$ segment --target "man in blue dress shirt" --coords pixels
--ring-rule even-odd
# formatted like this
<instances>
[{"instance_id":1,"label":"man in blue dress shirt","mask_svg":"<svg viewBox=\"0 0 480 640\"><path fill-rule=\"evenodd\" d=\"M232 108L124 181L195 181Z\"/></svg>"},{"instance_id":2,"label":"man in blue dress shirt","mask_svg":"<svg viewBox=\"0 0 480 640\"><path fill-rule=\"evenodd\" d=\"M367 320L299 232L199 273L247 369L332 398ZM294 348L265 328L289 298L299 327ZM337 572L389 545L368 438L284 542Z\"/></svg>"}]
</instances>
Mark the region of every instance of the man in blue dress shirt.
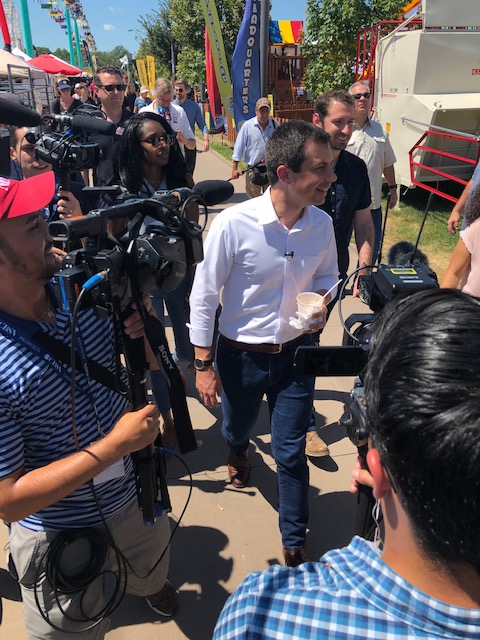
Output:
<instances>
[{"instance_id":1,"label":"man in blue dress shirt","mask_svg":"<svg viewBox=\"0 0 480 640\"><path fill-rule=\"evenodd\" d=\"M191 99L187 98L189 86L186 80L180 78L175 81L175 99L172 104L182 107L185 112L189 122L192 132L195 133L195 124L203 132L203 152L209 152L209 130L205 122L200 104ZM185 157L187 168L187 173L193 176L196 163L197 148L191 149L185 148Z\"/></svg>"}]
</instances>

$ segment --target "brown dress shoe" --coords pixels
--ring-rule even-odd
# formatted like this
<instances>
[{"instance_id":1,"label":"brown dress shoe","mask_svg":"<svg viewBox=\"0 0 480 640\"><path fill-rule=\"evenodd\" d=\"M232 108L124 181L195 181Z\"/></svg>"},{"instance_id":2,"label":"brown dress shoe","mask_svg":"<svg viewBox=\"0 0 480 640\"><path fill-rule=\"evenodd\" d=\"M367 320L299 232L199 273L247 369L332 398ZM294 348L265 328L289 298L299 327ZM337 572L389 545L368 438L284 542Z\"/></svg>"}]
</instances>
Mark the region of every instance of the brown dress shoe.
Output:
<instances>
[{"instance_id":1,"label":"brown dress shoe","mask_svg":"<svg viewBox=\"0 0 480 640\"><path fill-rule=\"evenodd\" d=\"M248 449L243 452L237 452L231 449L228 461L228 473L230 481L234 487L239 488L245 487L250 475L250 468L248 458Z\"/></svg>"},{"instance_id":2,"label":"brown dress shoe","mask_svg":"<svg viewBox=\"0 0 480 640\"><path fill-rule=\"evenodd\" d=\"M284 553L285 565L289 567L296 567L303 563L308 562L308 558L304 550L302 549L296 551L292 551L288 549L284 548Z\"/></svg>"},{"instance_id":3,"label":"brown dress shoe","mask_svg":"<svg viewBox=\"0 0 480 640\"><path fill-rule=\"evenodd\" d=\"M307 431L306 436L306 443L305 452L307 456L314 457L321 457L329 455L329 449L325 442L321 439L316 431Z\"/></svg>"}]
</instances>

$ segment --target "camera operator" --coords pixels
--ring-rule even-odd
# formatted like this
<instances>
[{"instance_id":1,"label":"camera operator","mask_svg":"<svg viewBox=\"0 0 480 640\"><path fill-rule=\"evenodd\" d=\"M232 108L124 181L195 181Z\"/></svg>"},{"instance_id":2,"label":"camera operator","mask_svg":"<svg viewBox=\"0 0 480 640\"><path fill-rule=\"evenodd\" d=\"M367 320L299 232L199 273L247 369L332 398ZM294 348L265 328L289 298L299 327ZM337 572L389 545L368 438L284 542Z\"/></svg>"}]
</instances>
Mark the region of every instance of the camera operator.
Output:
<instances>
[{"instance_id":1,"label":"camera operator","mask_svg":"<svg viewBox=\"0 0 480 640\"><path fill-rule=\"evenodd\" d=\"M48 163L37 158L35 151L35 144L39 128L18 127L11 124L9 128L10 136L10 154L11 160L15 161L20 170L18 179L31 177L46 173L52 170L52 166ZM56 184L56 193L48 205L50 213L49 220L79 216L87 213L96 206L95 200L82 191L83 183L71 181L70 190L64 190L57 179Z\"/></svg>"},{"instance_id":2,"label":"camera operator","mask_svg":"<svg viewBox=\"0 0 480 640\"><path fill-rule=\"evenodd\" d=\"M371 475L355 471L356 482L368 479L384 515L385 535L382 553L374 544L356 536L347 548L330 551L317 563L310 563L292 571L275 565L266 572L250 575L226 604L213 638L285 637L285 618L289 624L289 638L480 638L480 455L479 440L480 414L480 300L454 289L432 289L407 297L395 297L379 315L374 324L364 382L366 421L370 434L367 460Z\"/></svg>"},{"instance_id":3,"label":"camera operator","mask_svg":"<svg viewBox=\"0 0 480 640\"><path fill-rule=\"evenodd\" d=\"M94 186L102 186L111 184L113 173L113 161L115 149L122 134L126 121L134 114L123 106L124 102L126 86L120 69L110 65L97 69L93 79L94 94L100 103L100 108L108 122L113 122L116 126L115 134L111 136L98 133L89 136L90 141L98 143L101 148L101 159L99 164L94 170Z\"/></svg>"},{"instance_id":4,"label":"camera operator","mask_svg":"<svg viewBox=\"0 0 480 640\"><path fill-rule=\"evenodd\" d=\"M154 404L129 412L127 398L96 379L92 363L114 375L117 361L112 319L99 319L91 306L79 312L76 336L81 364L76 380L76 420L71 415L71 371L45 348L37 346L42 338L61 346L71 343L70 314L59 309L49 281L58 268L43 212L54 195L55 181L52 171L19 181L0 178L0 390L0 518L10 524L10 551L21 588L26 628L31 638L65 639L75 632L88 639L102 639L108 627L109 577L121 582L129 593L146 597L149 606L159 613L170 617L177 607L177 593L166 579L169 561L169 523L164 513L151 525L145 526L137 501L131 454L151 444L159 434L159 415ZM124 332L131 338L142 338L144 330L138 312L124 321ZM79 593L67 589L81 576L86 587ZM68 583L64 590L61 579Z\"/></svg>"}]
</instances>

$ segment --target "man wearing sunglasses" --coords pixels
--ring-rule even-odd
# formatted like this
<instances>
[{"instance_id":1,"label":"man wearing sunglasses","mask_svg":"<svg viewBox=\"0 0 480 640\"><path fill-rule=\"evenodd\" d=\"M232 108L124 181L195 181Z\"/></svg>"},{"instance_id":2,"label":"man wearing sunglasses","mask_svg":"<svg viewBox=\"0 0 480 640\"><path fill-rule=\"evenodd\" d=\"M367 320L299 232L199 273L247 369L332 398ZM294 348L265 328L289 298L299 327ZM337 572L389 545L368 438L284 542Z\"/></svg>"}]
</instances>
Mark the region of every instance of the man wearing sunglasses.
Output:
<instances>
[{"instance_id":1,"label":"man wearing sunglasses","mask_svg":"<svg viewBox=\"0 0 480 640\"><path fill-rule=\"evenodd\" d=\"M388 137L382 125L370 118L371 108L371 94L368 81L358 81L349 88L349 93L354 98L355 108L355 120L353 132L347 146L346 150L364 160L367 166L370 182L372 202L370 207L375 230L375 237L373 253L373 262L377 259L381 239L382 219L381 199L382 195L382 174L388 186L390 196L389 207L393 208L397 202L397 188L394 165L396 158Z\"/></svg>"},{"instance_id":2,"label":"man wearing sunglasses","mask_svg":"<svg viewBox=\"0 0 480 640\"><path fill-rule=\"evenodd\" d=\"M110 65L99 68L93 78L94 92L100 101L101 108L107 120L116 124L117 128L113 136L95 134L90 136L90 141L99 143L101 150L101 159L99 165L94 171L94 185L107 185L113 177L113 157L116 144L123 131L126 120L132 116L132 112L123 107L126 87L120 69Z\"/></svg>"},{"instance_id":3,"label":"man wearing sunglasses","mask_svg":"<svg viewBox=\"0 0 480 640\"><path fill-rule=\"evenodd\" d=\"M188 119L192 132L195 133L195 123L203 134L204 139L203 146L203 152L208 152L209 148L209 130L205 122L200 104L191 99L187 98L189 86L186 80L180 78L176 80L174 85L176 98L173 102L174 105L182 107ZM196 159L197 149L190 149L186 146L184 150L187 167L187 172L193 176L196 163Z\"/></svg>"},{"instance_id":4,"label":"man wearing sunglasses","mask_svg":"<svg viewBox=\"0 0 480 640\"><path fill-rule=\"evenodd\" d=\"M186 149L192 150L196 150L196 140L189 123L188 117L182 108L172 103L173 91L172 83L168 79L160 77L155 81L153 91L155 98L151 104L139 110L139 113L146 112L151 112L156 113L165 118L177 135L177 140L184 155Z\"/></svg>"}]
</instances>

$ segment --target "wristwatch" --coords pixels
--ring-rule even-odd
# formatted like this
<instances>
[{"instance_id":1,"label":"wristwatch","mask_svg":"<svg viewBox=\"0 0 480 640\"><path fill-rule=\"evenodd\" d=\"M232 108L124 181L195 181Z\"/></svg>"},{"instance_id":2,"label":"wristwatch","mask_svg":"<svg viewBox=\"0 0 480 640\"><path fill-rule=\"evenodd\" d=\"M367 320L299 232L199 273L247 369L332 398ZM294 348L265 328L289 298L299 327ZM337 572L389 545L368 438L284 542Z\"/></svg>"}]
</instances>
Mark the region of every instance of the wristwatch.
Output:
<instances>
[{"instance_id":1,"label":"wristwatch","mask_svg":"<svg viewBox=\"0 0 480 640\"><path fill-rule=\"evenodd\" d=\"M213 364L213 360L212 358L205 360L198 358L197 357L194 361L194 368L198 371L204 371Z\"/></svg>"},{"instance_id":2,"label":"wristwatch","mask_svg":"<svg viewBox=\"0 0 480 640\"><path fill-rule=\"evenodd\" d=\"M393 185L388 185L388 189L391 190L391 189L395 189L397 188L397 184L391 184Z\"/></svg>"}]
</instances>

